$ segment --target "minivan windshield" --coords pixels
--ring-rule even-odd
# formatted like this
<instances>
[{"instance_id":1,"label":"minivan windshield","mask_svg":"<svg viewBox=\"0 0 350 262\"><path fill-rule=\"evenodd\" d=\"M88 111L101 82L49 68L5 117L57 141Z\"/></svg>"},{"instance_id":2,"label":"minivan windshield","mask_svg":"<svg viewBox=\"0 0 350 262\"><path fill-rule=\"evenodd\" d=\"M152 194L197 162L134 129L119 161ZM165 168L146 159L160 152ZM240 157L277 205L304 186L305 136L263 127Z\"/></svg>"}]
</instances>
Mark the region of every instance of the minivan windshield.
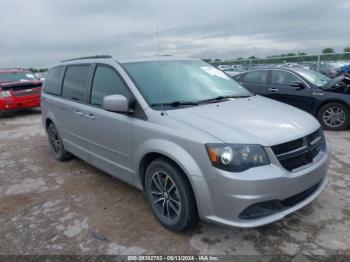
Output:
<instances>
[{"instance_id":1,"label":"minivan windshield","mask_svg":"<svg viewBox=\"0 0 350 262\"><path fill-rule=\"evenodd\" d=\"M300 75L313 84L320 87L323 86L328 83L331 79L324 75L312 70L297 68L299 69L295 69Z\"/></svg>"},{"instance_id":2,"label":"minivan windshield","mask_svg":"<svg viewBox=\"0 0 350 262\"><path fill-rule=\"evenodd\" d=\"M210 65L202 61L190 60L164 60L162 61L132 62L123 64L124 68L135 83L149 105L169 104L186 105L193 105L198 102L207 100L208 101L228 97L242 97L251 96L250 93L231 78L221 71Z\"/></svg>"}]
</instances>

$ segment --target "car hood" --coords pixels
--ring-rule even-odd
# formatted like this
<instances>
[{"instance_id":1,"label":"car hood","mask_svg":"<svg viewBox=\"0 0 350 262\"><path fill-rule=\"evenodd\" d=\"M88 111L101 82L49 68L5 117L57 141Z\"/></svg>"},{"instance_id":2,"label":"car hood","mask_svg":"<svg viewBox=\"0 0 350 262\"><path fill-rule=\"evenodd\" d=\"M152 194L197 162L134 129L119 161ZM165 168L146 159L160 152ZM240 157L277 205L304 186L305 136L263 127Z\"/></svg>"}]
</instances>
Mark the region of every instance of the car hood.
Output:
<instances>
[{"instance_id":1,"label":"car hood","mask_svg":"<svg viewBox=\"0 0 350 262\"><path fill-rule=\"evenodd\" d=\"M254 96L247 98L232 99L232 100L175 110L169 110L165 113L170 117L206 132L224 142L232 143L259 144L265 146L271 146L300 138L309 134L321 127L318 121L311 115L294 107L269 99L259 96Z\"/></svg>"},{"instance_id":2,"label":"car hood","mask_svg":"<svg viewBox=\"0 0 350 262\"><path fill-rule=\"evenodd\" d=\"M0 89L3 90L19 90L29 88L34 88L39 87L42 85L42 81L37 80L35 81L31 81L13 82L0 82Z\"/></svg>"},{"instance_id":3,"label":"car hood","mask_svg":"<svg viewBox=\"0 0 350 262\"><path fill-rule=\"evenodd\" d=\"M342 75L333 79L323 86L319 88L323 89L322 90L328 91L339 88L339 87L347 85L350 85L350 78L346 76Z\"/></svg>"}]
</instances>

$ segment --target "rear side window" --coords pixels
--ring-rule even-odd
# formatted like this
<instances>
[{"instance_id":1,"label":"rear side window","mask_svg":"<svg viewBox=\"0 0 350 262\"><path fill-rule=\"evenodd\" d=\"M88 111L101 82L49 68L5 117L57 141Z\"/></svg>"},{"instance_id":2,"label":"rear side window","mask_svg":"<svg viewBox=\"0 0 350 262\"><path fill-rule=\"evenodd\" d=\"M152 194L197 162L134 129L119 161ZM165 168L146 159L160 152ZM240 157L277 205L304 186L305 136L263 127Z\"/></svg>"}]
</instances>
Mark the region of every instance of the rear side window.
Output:
<instances>
[{"instance_id":1,"label":"rear side window","mask_svg":"<svg viewBox=\"0 0 350 262\"><path fill-rule=\"evenodd\" d=\"M97 106L102 106L103 100L104 97L110 95L119 94L124 96L130 100L131 96L130 92L128 88L118 74L112 69L108 67L104 66L97 66L94 78L92 87L91 100L91 104Z\"/></svg>"},{"instance_id":2,"label":"rear side window","mask_svg":"<svg viewBox=\"0 0 350 262\"><path fill-rule=\"evenodd\" d=\"M56 95L60 95L61 93L61 82L64 71L64 66L58 66L53 68L49 71L48 75L45 80L44 85L44 92L50 94Z\"/></svg>"},{"instance_id":3,"label":"rear side window","mask_svg":"<svg viewBox=\"0 0 350 262\"><path fill-rule=\"evenodd\" d=\"M63 86L62 96L66 98L82 102L84 102L86 98L86 85L87 83L90 70L90 65L75 65L73 66L68 66L66 70Z\"/></svg>"},{"instance_id":4,"label":"rear side window","mask_svg":"<svg viewBox=\"0 0 350 262\"><path fill-rule=\"evenodd\" d=\"M263 84L267 83L267 72L269 72L265 70L263 71L257 71L249 72L245 74L242 80L245 82L252 83L258 83Z\"/></svg>"}]
</instances>

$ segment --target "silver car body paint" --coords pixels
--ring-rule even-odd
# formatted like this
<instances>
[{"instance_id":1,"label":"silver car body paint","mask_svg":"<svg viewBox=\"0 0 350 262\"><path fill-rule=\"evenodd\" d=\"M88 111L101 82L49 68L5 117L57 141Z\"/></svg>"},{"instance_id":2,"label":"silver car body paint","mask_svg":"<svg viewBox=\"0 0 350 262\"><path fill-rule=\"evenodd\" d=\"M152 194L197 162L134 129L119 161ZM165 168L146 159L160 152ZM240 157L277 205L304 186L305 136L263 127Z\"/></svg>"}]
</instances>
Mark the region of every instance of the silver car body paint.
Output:
<instances>
[{"instance_id":1,"label":"silver car body paint","mask_svg":"<svg viewBox=\"0 0 350 262\"><path fill-rule=\"evenodd\" d=\"M85 161L112 175L143 190L143 180L140 171L140 163L147 154L157 153L168 157L180 166L190 182L194 192L200 218L209 221L237 227L256 227L276 221L308 204L319 195L327 183L327 174L330 158L330 145L326 142L325 150L320 152L317 161L296 172L290 172L283 168L269 146L276 145L304 137L319 129L320 125L314 117L296 108L259 96L229 100L218 103L205 104L198 106L169 110L164 113L150 108L128 75L119 63L146 60L138 59L126 59L117 61L110 59L90 59L66 62L58 65L85 64L107 64L117 70L137 100L147 119L136 118L131 115L109 112L105 110L44 93L42 95L42 117L44 125L48 119L55 123L66 149ZM242 172L229 172L217 169L211 165L205 146L206 143L225 143L258 144L264 147L270 159L270 165L252 168ZM246 208L254 203L277 199L285 199L305 190L320 182L319 188L301 202L280 212L258 219L240 219L239 214ZM177 58L167 57L160 60L180 60ZM95 119L88 119L88 114L93 114ZM82 117L75 114L77 110L82 113Z\"/></svg>"}]
</instances>

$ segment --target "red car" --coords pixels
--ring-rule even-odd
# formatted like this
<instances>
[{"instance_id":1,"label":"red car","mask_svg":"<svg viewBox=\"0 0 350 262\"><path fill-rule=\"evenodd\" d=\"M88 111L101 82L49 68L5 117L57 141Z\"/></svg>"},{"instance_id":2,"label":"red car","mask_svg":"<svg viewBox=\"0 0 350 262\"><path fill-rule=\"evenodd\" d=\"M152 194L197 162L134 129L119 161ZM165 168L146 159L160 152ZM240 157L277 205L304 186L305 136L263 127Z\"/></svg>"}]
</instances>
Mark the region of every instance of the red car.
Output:
<instances>
[{"instance_id":1,"label":"red car","mask_svg":"<svg viewBox=\"0 0 350 262\"><path fill-rule=\"evenodd\" d=\"M0 69L0 117L5 113L9 111L23 109L32 108L40 106L40 102L42 82L36 78L31 72L23 69Z\"/></svg>"}]
</instances>

